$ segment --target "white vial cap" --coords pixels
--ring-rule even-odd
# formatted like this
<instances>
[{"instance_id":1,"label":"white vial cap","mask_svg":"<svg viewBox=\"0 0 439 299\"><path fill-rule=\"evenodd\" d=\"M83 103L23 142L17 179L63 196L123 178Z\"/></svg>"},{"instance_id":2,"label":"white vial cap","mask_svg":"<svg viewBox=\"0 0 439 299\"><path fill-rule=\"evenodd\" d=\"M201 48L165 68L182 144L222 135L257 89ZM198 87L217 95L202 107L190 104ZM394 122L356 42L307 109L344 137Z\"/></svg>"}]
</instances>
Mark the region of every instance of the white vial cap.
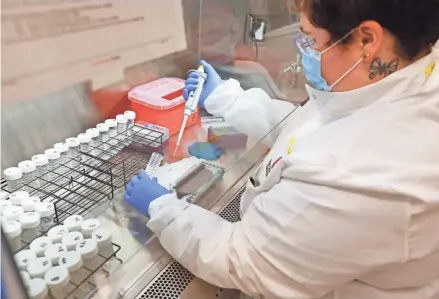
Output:
<instances>
[{"instance_id":1,"label":"white vial cap","mask_svg":"<svg viewBox=\"0 0 439 299\"><path fill-rule=\"evenodd\" d=\"M34 212L37 204L40 203L41 203L41 201L38 197L34 196L30 197L22 199L21 203L22 209L23 207L24 212Z\"/></svg>"},{"instance_id":2,"label":"white vial cap","mask_svg":"<svg viewBox=\"0 0 439 299\"><path fill-rule=\"evenodd\" d=\"M109 131L109 127L108 125L104 123L101 123L97 125L96 128L97 128L99 132L105 132Z\"/></svg>"},{"instance_id":3,"label":"white vial cap","mask_svg":"<svg viewBox=\"0 0 439 299\"><path fill-rule=\"evenodd\" d=\"M117 121L114 119L109 119L105 121L105 123L109 128L116 127L117 125Z\"/></svg>"},{"instance_id":4,"label":"white vial cap","mask_svg":"<svg viewBox=\"0 0 439 299\"><path fill-rule=\"evenodd\" d=\"M92 239L86 239L77 244L76 249L77 252L80 253L83 259L87 259L95 257L98 253L98 249L96 241Z\"/></svg>"},{"instance_id":5,"label":"white vial cap","mask_svg":"<svg viewBox=\"0 0 439 299\"><path fill-rule=\"evenodd\" d=\"M136 113L133 111L125 111L124 114L127 118L129 120L135 120L136 117Z\"/></svg>"},{"instance_id":6,"label":"white vial cap","mask_svg":"<svg viewBox=\"0 0 439 299\"><path fill-rule=\"evenodd\" d=\"M69 232L74 231L81 231L81 226L84 221L83 217L80 215L73 215L66 218L63 223Z\"/></svg>"},{"instance_id":7,"label":"white vial cap","mask_svg":"<svg viewBox=\"0 0 439 299\"><path fill-rule=\"evenodd\" d=\"M75 231L74 232L70 232L64 236L62 240L62 244L66 246L68 250L75 250L77 245L78 244L85 239L81 232Z\"/></svg>"},{"instance_id":8,"label":"white vial cap","mask_svg":"<svg viewBox=\"0 0 439 299\"><path fill-rule=\"evenodd\" d=\"M25 271L20 271L20 275L25 286L28 286L31 279L29 273Z\"/></svg>"},{"instance_id":9,"label":"white vial cap","mask_svg":"<svg viewBox=\"0 0 439 299\"><path fill-rule=\"evenodd\" d=\"M59 158L60 158L60 152L58 150L51 148L53 149L49 149L45 150L45 154L49 160L55 160Z\"/></svg>"},{"instance_id":10,"label":"white vial cap","mask_svg":"<svg viewBox=\"0 0 439 299\"><path fill-rule=\"evenodd\" d=\"M49 269L52 268L52 264L50 260L48 258L44 257L40 257L36 259L31 261L30 262L27 268L27 271L32 278L42 278Z\"/></svg>"},{"instance_id":11,"label":"white vial cap","mask_svg":"<svg viewBox=\"0 0 439 299\"><path fill-rule=\"evenodd\" d=\"M1 201L0 199L0 214L3 215L3 211L6 207L11 206L12 206L12 202L11 201L2 199Z\"/></svg>"},{"instance_id":12,"label":"white vial cap","mask_svg":"<svg viewBox=\"0 0 439 299\"><path fill-rule=\"evenodd\" d=\"M81 133L78 135L78 139L80 143L89 143L91 141L91 137L85 133Z\"/></svg>"},{"instance_id":13,"label":"white vial cap","mask_svg":"<svg viewBox=\"0 0 439 299\"><path fill-rule=\"evenodd\" d=\"M37 259L37 256L35 252L31 250L27 249L25 250L23 250L14 255L14 259L16 263L18 268L23 271L26 270L30 261Z\"/></svg>"},{"instance_id":14,"label":"white vial cap","mask_svg":"<svg viewBox=\"0 0 439 299\"><path fill-rule=\"evenodd\" d=\"M29 192L25 191L16 191L9 195L9 199L13 205L19 206L21 205L23 200L30 197Z\"/></svg>"},{"instance_id":15,"label":"white vial cap","mask_svg":"<svg viewBox=\"0 0 439 299\"><path fill-rule=\"evenodd\" d=\"M12 167L5 169L4 172L3 172L5 180L10 181L18 180L18 179L22 178L23 174L20 168L16 167Z\"/></svg>"},{"instance_id":16,"label":"white vial cap","mask_svg":"<svg viewBox=\"0 0 439 299\"><path fill-rule=\"evenodd\" d=\"M95 128L91 128L91 129L86 130L86 134L91 138L95 138L99 136L99 130Z\"/></svg>"},{"instance_id":17,"label":"white vial cap","mask_svg":"<svg viewBox=\"0 0 439 299\"><path fill-rule=\"evenodd\" d=\"M89 220L85 220L81 225L81 230L84 235L85 236L87 237L92 235L93 232L101 226L101 222L97 219L87 219Z\"/></svg>"},{"instance_id":18,"label":"white vial cap","mask_svg":"<svg viewBox=\"0 0 439 299\"><path fill-rule=\"evenodd\" d=\"M80 145L80 140L79 142L78 138L72 137L71 138L67 138L65 141L68 146L71 147L76 147Z\"/></svg>"},{"instance_id":19,"label":"white vial cap","mask_svg":"<svg viewBox=\"0 0 439 299\"><path fill-rule=\"evenodd\" d=\"M46 155L44 154L37 154L39 155L35 155L31 158L34 163L35 163L37 167L43 166L48 164L48 159Z\"/></svg>"},{"instance_id":20,"label":"white vial cap","mask_svg":"<svg viewBox=\"0 0 439 299\"><path fill-rule=\"evenodd\" d=\"M75 251L70 251L68 252L62 253L59 259L59 265L65 267L70 272L74 272L78 270L82 267L83 263L82 259L81 254Z\"/></svg>"},{"instance_id":21,"label":"white vial cap","mask_svg":"<svg viewBox=\"0 0 439 299\"><path fill-rule=\"evenodd\" d=\"M40 216L38 213L32 212L27 212L23 214L20 219L20 223L23 229L32 229L38 227L40 224Z\"/></svg>"},{"instance_id":22,"label":"white vial cap","mask_svg":"<svg viewBox=\"0 0 439 299\"><path fill-rule=\"evenodd\" d=\"M96 241L98 245L98 247L104 247L110 245L112 241L112 235L110 230L106 228L99 228L93 232L92 235L92 239Z\"/></svg>"},{"instance_id":23,"label":"white vial cap","mask_svg":"<svg viewBox=\"0 0 439 299\"><path fill-rule=\"evenodd\" d=\"M120 124L126 124L128 122L128 118L125 115L121 114L119 115L117 115L116 118L116 122Z\"/></svg>"},{"instance_id":24,"label":"white vial cap","mask_svg":"<svg viewBox=\"0 0 439 299\"><path fill-rule=\"evenodd\" d=\"M47 234L50 239L51 237L52 242L55 243L59 243L61 242L63 237L68 233L68 229L64 226L63 225L59 225L50 229Z\"/></svg>"},{"instance_id":25,"label":"white vial cap","mask_svg":"<svg viewBox=\"0 0 439 299\"><path fill-rule=\"evenodd\" d=\"M4 217L6 221L19 221L24 212L23 208L20 206L7 206L9 207L5 207L3 211L3 217Z\"/></svg>"},{"instance_id":26,"label":"white vial cap","mask_svg":"<svg viewBox=\"0 0 439 299\"><path fill-rule=\"evenodd\" d=\"M41 203L37 203L35 207L35 211L39 214L40 214L40 217L49 217L54 215L55 213L55 208L53 203L49 202L43 202Z\"/></svg>"},{"instance_id":27,"label":"white vial cap","mask_svg":"<svg viewBox=\"0 0 439 299\"><path fill-rule=\"evenodd\" d=\"M27 160L26 160L19 163L18 166L24 174L25 173L30 173L36 170L36 165L33 161Z\"/></svg>"},{"instance_id":28,"label":"white vial cap","mask_svg":"<svg viewBox=\"0 0 439 299\"><path fill-rule=\"evenodd\" d=\"M16 221L8 221L2 220L2 228L4 233L7 238L12 239L17 237L21 235L22 231L22 228L20 223Z\"/></svg>"},{"instance_id":29,"label":"white vial cap","mask_svg":"<svg viewBox=\"0 0 439 299\"><path fill-rule=\"evenodd\" d=\"M70 280L70 276L68 271L65 267L61 266L57 266L48 270L44 277L45 279L46 284L48 285L51 290L57 290L60 288L67 286Z\"/></svg>"},{"instance_id":30,"label":"white vial cap","mask_svg":"<svg viewBox=\"0 0 439 299\"><path fill-rule=\"evenodd\" d=\"M28 289L28 294L30 298L31 299L43 299L47 297L48 293L48 289L46 284L44 280L40 278L35 278L37 279L33 279L29 282Z\"/></svg>"},{"instance_id":31,"label":"white vial cap","mask_svg":"<svg viewBox=\"0 0 439 299\"><path fill-rule=\"evenodd\" d=\"M44 236L42 237L36 238L30 245L30 249L33 251L40 257L44 256L44 254L48 247L52 245L52 242L50 238Z\"/></svg>"},{"instance_id":32,"label":"white vial cap","mask_svg":"<svg viewBox=\"0 0 439 299\"><path fill-rule=\"evenodd\" d=\"M69 146L65 143L61 143L63 142L54 144L54 149L58 150L60 153L64 153L68 151L69 150Z\"/></svg>"},{"instance_id":33,"label":"white vial cap","mask_svg":"<svg viewBox=\"0 0 439 299\"><path fill-rule=\"evenodd\" d=\"M62 244L53 244L55 245L51 245L46 249L45 253L45 257L47 257L51 261L53 265L57 265L59 261L59 259L62 253L64 253L68 251L66 246Z\"/></svg>"}]
</instances>

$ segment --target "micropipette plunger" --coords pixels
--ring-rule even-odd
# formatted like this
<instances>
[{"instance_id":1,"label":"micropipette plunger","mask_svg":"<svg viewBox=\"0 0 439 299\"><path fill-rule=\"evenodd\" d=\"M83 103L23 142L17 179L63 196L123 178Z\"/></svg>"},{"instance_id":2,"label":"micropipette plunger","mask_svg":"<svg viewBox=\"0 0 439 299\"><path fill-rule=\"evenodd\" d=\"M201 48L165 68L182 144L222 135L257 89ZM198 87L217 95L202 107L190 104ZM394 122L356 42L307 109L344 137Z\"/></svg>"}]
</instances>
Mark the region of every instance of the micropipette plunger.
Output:
<instances>
[{"instance_id":1,"label":"micropipette plunger","mask_svg":"<svg viewBox=\"0 0 439 299\"><path fill-rule=\"evenodd\" d=\"M189 97L185 105L183 122L178 136L177 141L176 147L174 153L174 157L175 157L183 135L185 130L186 124L190 116L197 111L198 105L203 89L204 84L207 78L207 74L204 71L204 67L201 65L196 71L199 75L199 81L196 90L190 93ZM190 70L189 73L190 73L196 70Z\"/></svg>"}]
</instances>

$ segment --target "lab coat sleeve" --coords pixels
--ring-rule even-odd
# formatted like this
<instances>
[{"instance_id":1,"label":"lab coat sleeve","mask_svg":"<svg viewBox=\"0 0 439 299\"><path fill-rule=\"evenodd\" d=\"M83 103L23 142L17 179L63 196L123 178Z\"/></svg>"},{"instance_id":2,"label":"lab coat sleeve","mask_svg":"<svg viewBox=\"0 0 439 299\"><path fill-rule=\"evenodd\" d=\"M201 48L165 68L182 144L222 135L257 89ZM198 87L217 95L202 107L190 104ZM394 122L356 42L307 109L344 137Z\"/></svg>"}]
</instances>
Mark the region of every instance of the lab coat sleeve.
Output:
<instances>
[{"instance_id":1,"label":"lab coat sleeve","mask_svg":"<svg viewBox=\"0 0 439 299\"><path fill-rule=\"evenodd\" d=\"M237 80L231 79L218 86L214 91L207 99L205 103L206 110L211 114L223 117L228 123L236 128L243 133L258 141L264 138L264 143L271 148L281 131L282 125L278 126L295 108L296 106L288 102L273 99L263 90L259 88L254 88L244 91Z\"/></svg>"},{"instance_id":2,"label":"lab coat sleeve","mask_svg":"<svg viewBox=\"0 0 439 299\"><path fill-rule=\"evenodd\" d=\"M211 212L194 205L179 201L172 195L167 195L153 202L150 209L151 219L147 226L158 236L163 247L180 263L198 277L220 287L238 289L252 296L259 294L269 298L319 298L344 284L372 271L402 263L406 257L406 230L402 229L408 227L407 213L408 206L406 202L379 197L375 194L368 196L363 193L305 183L287 179L283 179L269 191L256 196L241 222L231 223Z\"/></svg>"}]
</instances>

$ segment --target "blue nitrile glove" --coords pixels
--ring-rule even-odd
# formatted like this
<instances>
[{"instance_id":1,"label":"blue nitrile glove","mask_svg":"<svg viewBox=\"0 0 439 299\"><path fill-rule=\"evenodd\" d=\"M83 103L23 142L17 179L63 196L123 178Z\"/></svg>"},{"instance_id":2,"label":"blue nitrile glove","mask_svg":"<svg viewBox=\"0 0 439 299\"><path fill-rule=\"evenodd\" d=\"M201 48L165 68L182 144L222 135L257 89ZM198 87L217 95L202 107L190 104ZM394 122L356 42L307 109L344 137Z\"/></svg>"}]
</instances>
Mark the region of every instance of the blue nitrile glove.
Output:
<instances>
[{"instance_id":1,"label":"blue nitrile glove","mask_svg":"<svg viewBox=\"0 0 439 299\"><path fill-rule=\"evenodd\" d=\"M199 102L199 107L204 107L204 102L208 97L219 85L223 83L221 78L211 65L204 61L199 62L204 66L204 70L207 76ZM191 92L196 90L199 80L199 76L198 72L191 72L188 77L189 78L185 81L185 85L183 93L184 99L187 101Z\"/></svg>"},{"instance_id":2,"label":"blue nitrile glove","mask_svg":"<svg viewBox=\"0 0 439 299\"><path fill-rule=\"evenodd\" d=\"M142 214L149 217L149 213L148 211L150 203L163 195L170 193L170 191L165 188L158 183L156 178L150 178L145 171L146 170L141 169L138 176L134 176L126 187L126 191L124 197L126 202L133 207Z\"/></svg>"},{"instance_id":3,"label":"blue nitrile glove","mask_svg":"<svg viewBox=\"0 0 439 299\"><path fill-rule=\"evenodd\" d=\"M217 145L205 142L196 142L189 146L189 153L193 156L200 159L208 160L213 161L219 159L223 153L223 149Z\"/></svg>"}]
</instances>

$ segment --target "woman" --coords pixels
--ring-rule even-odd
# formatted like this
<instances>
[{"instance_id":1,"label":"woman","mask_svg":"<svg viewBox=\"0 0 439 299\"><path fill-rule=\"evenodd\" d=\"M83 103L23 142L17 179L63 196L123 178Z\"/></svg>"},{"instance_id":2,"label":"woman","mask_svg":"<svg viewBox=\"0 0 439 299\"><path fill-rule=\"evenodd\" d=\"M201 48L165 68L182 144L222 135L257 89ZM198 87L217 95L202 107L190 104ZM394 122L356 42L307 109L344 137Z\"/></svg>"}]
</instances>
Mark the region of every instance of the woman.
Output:
<instances>
[{"instance_id":1,"label":"woman","mask_svg":"<svg viewBox=\"0 0 439 299\"><path fill-rule=\"evenodd\" d=\"M157 235L165 249L179 262L200 278L222 287L239 289L250 295L262 295L269 298L394 299L416 299L439 298L439 133L439 43L439 0L303 0L302 5L301 31L295 39L303 55L303 67L310 86L306 86L311 100L270 135L273 147L258 171L249 181L241 204L242 222L230 223L202 208L179 201L142 172L127 185L126 201L151 218L148 227ZM210 113L221 116L244 132L260 137L281 121L293 108L290 104L270 99L261 89L243 91L236 80L222 81L210 65L204 63L208 76L201 102ZM193 90L198 80L195 75L187 80L186 94Z\"/></svg>"}]
</instances>

